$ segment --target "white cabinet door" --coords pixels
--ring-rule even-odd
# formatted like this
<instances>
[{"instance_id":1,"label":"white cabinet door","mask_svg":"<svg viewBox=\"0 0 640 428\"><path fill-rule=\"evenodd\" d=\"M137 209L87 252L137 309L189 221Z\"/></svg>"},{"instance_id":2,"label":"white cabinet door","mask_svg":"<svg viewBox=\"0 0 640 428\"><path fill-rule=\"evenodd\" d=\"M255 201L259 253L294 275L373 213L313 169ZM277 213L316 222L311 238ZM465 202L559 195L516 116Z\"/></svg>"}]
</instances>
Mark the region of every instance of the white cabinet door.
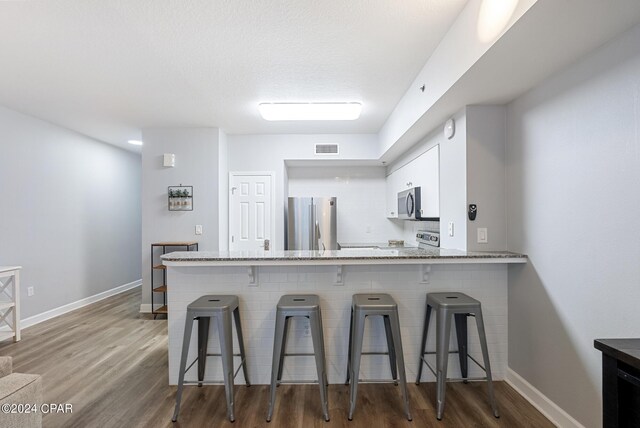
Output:
<instances>
[{"instance_id":1,"label":"white cabinet door","mask_svg":"<svg viewBox=\"0 0 640 428\"><path fill-rule=\"evenodd\" d=\"M387 176L386 181L386 208L387 218L398 218L397 205L397 196L398 192L402 190L401 183L402 176L400 169Z\"/></svg>"},{"instance_id":2,"label":"white cabinet door","mask_svg":"<svg viewBox=\"0 0 640 428\"><path fill-rule=\"evenodd\" d=\"M413 187L421 187L421 201L422 217L433 218L438 218L440 202L439 195L439 146L436 146L431 149L420 156L404 168L409 168L409 176L408 180L413 183Z\"/></svg>"}]
</instances>

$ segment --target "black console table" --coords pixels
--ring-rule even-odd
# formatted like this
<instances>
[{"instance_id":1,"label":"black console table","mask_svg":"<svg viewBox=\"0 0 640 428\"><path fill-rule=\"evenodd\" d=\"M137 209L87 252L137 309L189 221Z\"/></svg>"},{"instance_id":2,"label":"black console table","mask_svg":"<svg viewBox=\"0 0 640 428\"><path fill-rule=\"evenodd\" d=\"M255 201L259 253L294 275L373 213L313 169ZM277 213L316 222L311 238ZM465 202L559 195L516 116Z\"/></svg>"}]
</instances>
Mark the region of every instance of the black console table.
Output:
<instances>
[{"instance_id":1,"label":"black console table","mask_svg":"<svg viewBox=\"0 0 640 428\"><path fill-rule=\"evenodd\" d=\"M602 352L603 406L603 428L640 427L640 339L599 339L594 341L594 347Z\"/></svg>"}]
</instances>

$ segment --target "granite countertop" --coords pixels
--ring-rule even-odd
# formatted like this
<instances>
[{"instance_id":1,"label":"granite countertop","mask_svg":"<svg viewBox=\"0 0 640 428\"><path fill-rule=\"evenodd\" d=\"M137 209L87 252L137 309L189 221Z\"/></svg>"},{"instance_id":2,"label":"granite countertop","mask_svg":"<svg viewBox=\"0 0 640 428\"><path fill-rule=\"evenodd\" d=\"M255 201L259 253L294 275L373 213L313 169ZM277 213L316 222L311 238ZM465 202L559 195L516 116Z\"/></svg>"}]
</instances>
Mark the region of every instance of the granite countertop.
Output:
<instances>
[{"instance_id":1,"label":"granite countertop","mask_svg":"<svg viewBox=\"0 0 640 428\"><path fill-rule=\"evenodd\" d=\"M374 248L389 249L393 249L400 248L398 249L406 248L408 249L417 248L416 246L404 245L390 245L389 242L366 243L358 242L353 242L343 243L338 243L340 249L361 249Z\"/></svg>"},{"instance_id":2,"label":"granite countertop","mask_svg":"<svg viewBox=\"0 0 640 428\"><path fill-rule=\"evenodd\" d=\"M370 248L377 247L375 248L383 247L387 247L389 243L358 243L360 242L343 243L341 242L337 244L339 245L341 249L349 249Z\"/></svg>"},{"instance_id":3,"label":"granite countertop","mask_svg":"<svg viewBox=\"0 0 640 428\"><path fill-rule=\"evenodd\" d=\"M254 262L258 264L267 264L281 262L290 264L294 262L304 262L312 264L315 262L327 264L333 261L340 262L334 264L365 264L369 262L373 263L386 261L399 263L460 262L526 263L527 255L509 252L472 252L437 248L427 249L400 247L391 249L387 248L383 249L368 248L343 250L311 251L286 251L282 250L262 251L185 251L169 253L161 256L164 265L171 265L183 262L186 263L211 262L211 264L221 264L228 263L250 265Z\"/></svg>"}]
</instances>

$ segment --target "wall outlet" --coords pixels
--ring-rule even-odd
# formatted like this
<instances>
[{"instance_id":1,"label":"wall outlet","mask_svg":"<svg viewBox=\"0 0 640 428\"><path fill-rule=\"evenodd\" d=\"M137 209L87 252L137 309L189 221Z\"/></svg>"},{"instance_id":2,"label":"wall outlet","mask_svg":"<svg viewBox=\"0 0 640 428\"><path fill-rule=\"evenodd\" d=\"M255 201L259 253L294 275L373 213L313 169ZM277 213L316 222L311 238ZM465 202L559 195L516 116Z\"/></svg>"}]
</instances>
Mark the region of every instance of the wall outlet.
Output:
<instances>
[{"instance_id":1,"label":"wall outlet","mask_svg":"<svg viewBox=\"0 0 640 428\"><path fill-rule=\"evenodd\" d=\"M195 228L195 234L198 235L202 235L203 231L202 225L196 225Z\"/></svg>"},{"instance_id":2,"label":"wall outlet","mask_svg":"<svg viewBox=\"0 0 640 428\"><path fill-rule=\"evenodd\" d=\"M488 243L488 232L487 228L478 228L477 231L477 243L485 244Z\"/></svg>"},{"instance_id":3,"label":"wall outlet","mask_svg":"<svg viewBox=\"0 0 640 428\"><path fill-rule=\"evenodd\" d=\"M454 222L449 222L448 225L448 235L451 237L455 236L454 235Z\"/></svg>"},{"instance_id":4,"label":"wall outlet","mask_svg":"<svg viewBox=\"0 0 640 428\"><path fill-rule=\"evenodd\" d=\"M27 294L29 297L33 296L35 292L34 291L34 287L28 287L27 290Z\"/></svg>"}]
</instances>

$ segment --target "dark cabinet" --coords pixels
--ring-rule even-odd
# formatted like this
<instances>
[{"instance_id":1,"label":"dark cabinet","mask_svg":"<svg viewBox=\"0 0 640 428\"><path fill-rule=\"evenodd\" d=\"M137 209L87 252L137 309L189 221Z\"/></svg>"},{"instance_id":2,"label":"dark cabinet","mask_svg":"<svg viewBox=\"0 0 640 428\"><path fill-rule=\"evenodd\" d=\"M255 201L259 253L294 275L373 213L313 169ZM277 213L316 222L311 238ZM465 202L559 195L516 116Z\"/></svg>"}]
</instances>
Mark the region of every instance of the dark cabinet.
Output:
<instances>
[{"instance_id":1,"label":"dark cabinet","mask_svg":"<svg viewBox=\"0 0 640 428\"><path fill-rule=\"evenodd\" d=\"M602 352L603 424L603 428L615 428L640 427L640 339L599 339L594 341L594 347Z\"/></svg>"}]
</instances>

